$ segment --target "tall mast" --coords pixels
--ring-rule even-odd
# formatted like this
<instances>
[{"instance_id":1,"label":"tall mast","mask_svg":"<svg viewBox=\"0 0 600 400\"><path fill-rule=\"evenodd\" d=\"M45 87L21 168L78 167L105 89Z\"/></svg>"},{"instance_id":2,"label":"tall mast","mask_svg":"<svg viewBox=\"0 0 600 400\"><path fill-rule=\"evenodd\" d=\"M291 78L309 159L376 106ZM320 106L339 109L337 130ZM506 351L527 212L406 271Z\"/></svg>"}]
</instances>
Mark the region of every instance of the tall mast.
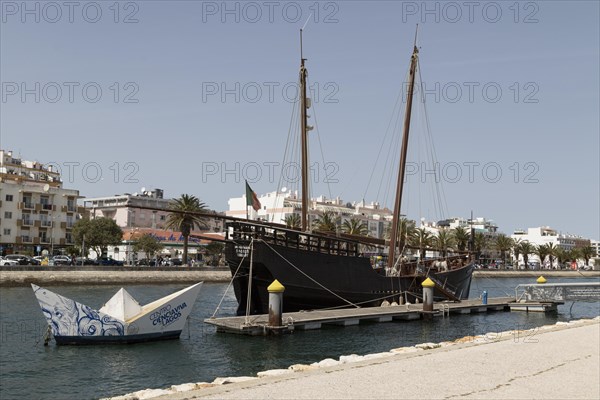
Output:
<instances>
[{"instance_id":1,"label":"tall mast","mask_svg":"<svg viewBox=\"0 0 600 400\"><path fill-rule=\"evenodd\" d=\"M308 231L308 225L307 216L309 191L308 188L308 176L309 172L308 159L307 116L307 110L306 83L307 71L305 67L305 59L303 58L302 45L302 28L300 31L300 49L301 55L300 78L300 89L301 127L301 153L302 190L301 223L302 231Z\"/></svg>"},{"instance_id":2,"label":"tall mast","mask_svg":"<svg viewBox=\"0 0 600 400\"><path fill-rule=\"evenodd\" d=\"M395 253L398 242L398 230L400 222L400 214L402 198L408 143L414 89L416 68L418 59L418 49L416 45L416 34L413 53L411 57L411 62L409 74L409 81L405 114L403 129L403 139L402 143L400 164L397 183L391 234L390 237L390 243L388 255L388 267L391 268L395 265Z\"/></svg>"}]
</instances>

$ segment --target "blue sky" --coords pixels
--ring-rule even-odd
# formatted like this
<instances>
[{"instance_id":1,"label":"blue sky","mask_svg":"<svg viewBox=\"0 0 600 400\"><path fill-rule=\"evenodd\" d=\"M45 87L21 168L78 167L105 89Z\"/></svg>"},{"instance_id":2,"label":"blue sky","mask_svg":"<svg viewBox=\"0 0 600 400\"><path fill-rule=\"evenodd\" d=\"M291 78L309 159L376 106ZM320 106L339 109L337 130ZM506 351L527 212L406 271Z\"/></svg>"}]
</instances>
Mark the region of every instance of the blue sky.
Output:
<instances>
[{"instance_id":1,"label":"blue sky","mask_svg":"<svg viewBox=\"0 0 600 400\"><path fill-rule=\"evenodd\" d=\"M311 156L319 171L311 193L341 196L347 201L362 200L392 203L383 169L390 142L385 142L372 180L368 181L406 76L417 22L419 26L420 63L431 135L434 139L444 196L444 215L432 201L432 174L419 175L429 167L422 104L414 108L409 160L411 166L403 212L413 219L476 215L494 219L504 232L547 224L561 231L600 239L599 94L599 1L478 2L438 2L346 1L326 2L260 2L145 1L129 2L75 2L71 10L61 2L1 2L0 77L2 84L0 119L0 146L30 159L55 163L62 169L66 187L77 188L86 198L139 191L141 187L164 189L167 196L195 194L216 210L226 210L228 198L244 194L243 178L247 176L258 194L277 189L292 112L299 62L299 31L312 13L304 33L304 51L314 92L311 124L316 112L321 151L316 130L311 133ZM325 184L325 162L333 182Z\"/></svg>"}]
</instances>

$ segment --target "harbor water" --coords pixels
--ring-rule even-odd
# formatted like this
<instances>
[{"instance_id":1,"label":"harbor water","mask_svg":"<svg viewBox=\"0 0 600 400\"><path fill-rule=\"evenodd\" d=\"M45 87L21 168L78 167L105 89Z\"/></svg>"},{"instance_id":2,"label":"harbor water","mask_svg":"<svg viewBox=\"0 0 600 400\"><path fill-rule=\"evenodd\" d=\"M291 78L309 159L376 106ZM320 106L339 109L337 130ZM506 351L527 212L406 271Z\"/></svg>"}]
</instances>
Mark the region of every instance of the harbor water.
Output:
<instances>
[{"instance_id":1,"label":"harbor water","mask_svg":"<svg viewBox=\"0 0 600 400\"><path fill-rule=\"evenodd\" d=\"M374 353L425 342L437 342L472 335L499 332L517 329L527 329L558 322L600 316L600 302L561 305L557 314L506 312L459 315L427 321L376 323L345 327L328 327L321 330L300 332L278 337L250 337L215 333L215 328L202 322L212 314L223 297L218 316L233 316L237 305L231 291L225 294L227 283L206 283L203 287L190 319L179 340L130 345L74 346L56 346L52 340L48 347L42 346L46 323L30 287L0 288L0 399L34 398L39 399L89 399L119 395L147 388L159 388L189 382L211 382L215 377L253 375L263 370L287 367L297 363L310 363L330 357L336 359L341 355ZM118 290L121 286L54 286L49 289L97 309ZM533 278L474 278L470 297L479 297L485 290L489 297L514 296L514 288L520 283L535 283ZM142 305L186 286L187 285L128 285L127 289ZM598 278L554 278L548 282L598 282ZM514 339L535 344L535 334L530 337Z\"/></svg>"}]
</instances>

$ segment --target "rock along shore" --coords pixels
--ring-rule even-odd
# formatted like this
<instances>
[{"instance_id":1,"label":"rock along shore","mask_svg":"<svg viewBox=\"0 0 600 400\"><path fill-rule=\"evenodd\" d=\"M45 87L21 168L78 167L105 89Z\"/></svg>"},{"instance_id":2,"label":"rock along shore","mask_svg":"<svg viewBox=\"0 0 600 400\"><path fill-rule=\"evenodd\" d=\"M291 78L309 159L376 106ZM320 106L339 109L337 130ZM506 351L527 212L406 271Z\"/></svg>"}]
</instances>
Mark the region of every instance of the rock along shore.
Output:
<instances>
[{"instance_id":1,"label":"rock along shore","mask_svg":"<svg viewBox=\"0 0 600 400\"><path fill-rule=\"evenodd\" d=\"M229 282L231 278L230 269L209 267L201 268L180 268L166 267L157 269L145 267L98 267L88 266L42 267L21 266L17 267L0 267L0 287L21 286L27 286L31 283L48 286L57 285L102 284L150 284L173 283L193 283L201 281L210 282ZM544 276L549 277L570 277L574 278L589 277L600 277L600 271L513 271L479 270L474 272L474 277L525 278Z\"/></svg>"},{"instance_id":2,"label":"rock along shore","mask_svg":"<svg viewBox=\"0 0 600 400\"><path fill-rule=\"evenodd\" d=\"M148 389L112 398L112 400L132 400L153 399L162 400L205 399L394 399L402 398L421 399L483 398L504 399L564 399L569 398L596 399L600 397L600 316L592 319L564 322L523 331L495 332L479 336L468 336L451 342L429 343L394 349L385 353L341 356L339 360L327 359L308 365L295 364L288 368L259 372L257 376L217 378L213 381L175 385L167 389Z\"/></svg>"}]
</instances>

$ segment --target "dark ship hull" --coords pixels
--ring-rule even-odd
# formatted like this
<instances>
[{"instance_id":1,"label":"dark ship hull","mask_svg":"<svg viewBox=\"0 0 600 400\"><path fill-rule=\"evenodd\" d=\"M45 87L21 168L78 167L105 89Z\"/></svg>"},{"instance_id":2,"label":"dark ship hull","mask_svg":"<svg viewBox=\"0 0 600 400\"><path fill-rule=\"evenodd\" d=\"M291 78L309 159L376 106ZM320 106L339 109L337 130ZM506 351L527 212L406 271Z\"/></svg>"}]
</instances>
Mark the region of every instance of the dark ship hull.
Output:
<instances>
[{"instance_id":1,"label":"dark ship hull","mask_svg":"<svg viewBox=\"0 0 600 400\"><path fill-rule=\"evenodd\" d=\"M268 286L276 279L285 287L283 306L285 312L340 307L367 306L379 306L384 300L401 302L401 297L413 303L419 296L422 281L428 276L440 284L435 293L437 299L448 299L449 294L457 299L466 299L469 294L473 264L446 271L390 277L372 267L369 257L362 256L358 251L358 244L350 242L285 230L277 230L270 233L264 231L258 235L254 234L252 261L251 298L249 313L254 314L268 314ZM229 241L226 246L226 259L234 277L233 284L238 306L238 315L246 314L250 271L249 241L238 235L237 239Z\"/></svg>"}]
</instances>

